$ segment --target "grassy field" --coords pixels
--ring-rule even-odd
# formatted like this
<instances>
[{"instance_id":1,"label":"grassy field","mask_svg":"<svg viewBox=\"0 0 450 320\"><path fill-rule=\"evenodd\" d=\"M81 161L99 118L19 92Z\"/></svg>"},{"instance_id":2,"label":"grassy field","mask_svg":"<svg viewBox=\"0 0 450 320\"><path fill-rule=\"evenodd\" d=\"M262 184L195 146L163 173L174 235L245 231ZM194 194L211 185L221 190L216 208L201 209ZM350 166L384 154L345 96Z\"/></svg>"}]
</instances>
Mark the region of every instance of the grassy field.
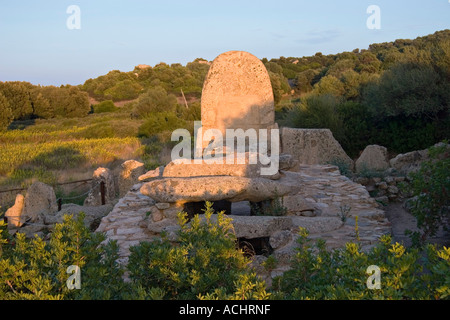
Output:
<instances>
[{"instance_id":1,"label":"grassy field","mask_svg":"<svg viewBox=\"0 0 450 320\"><path fill-rule=\"evenodd\" d=\"M150 166L157 161L147 153L155 149L150 143L137 137L138 129L143 120L132 119L126 111L113 112L115 113L92 114L82 118L45 120L39 119L12 123L9 130L0 134L0 190L25 187L37 180L53 185L57 183L89 178L97 167L101 166L113 169L120 165L123 161L130 159L139 159L149 162ZM15 195L0 194L0 205L10 204Z\"/></svg>"}]
</instances>

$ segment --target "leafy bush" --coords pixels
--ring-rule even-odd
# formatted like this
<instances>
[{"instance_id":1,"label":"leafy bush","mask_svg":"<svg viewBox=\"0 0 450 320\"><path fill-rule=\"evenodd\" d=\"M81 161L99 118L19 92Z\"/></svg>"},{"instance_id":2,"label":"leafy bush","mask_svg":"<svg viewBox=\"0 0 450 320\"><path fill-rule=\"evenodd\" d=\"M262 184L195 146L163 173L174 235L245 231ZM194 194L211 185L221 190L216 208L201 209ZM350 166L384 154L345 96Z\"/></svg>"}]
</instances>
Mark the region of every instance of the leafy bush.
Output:
<instances>
[{"instance_id":1,"label":"leafy bush","mask_svg":"<svg viewBox=\"0 0 450 320\"><path fill-rule=\"evenodd\" d=\"M186 122L178 117L174 112L157 112L152 114L148 115L144 123L139 127L138 134L141 137L149 137L165 132L171 132L179 128L183 128L186 126Z\"/></svg>"},{"instance_id":2,"label":"leafy bush","mask_svg":"<svg viewBox=\"0 0 450 320\"><path fill-rule=\"evenodd\" d=\"M283 204L283 199L277 195L276 196L273 200L269 200L260 202L250 202L250 204L252 215L263 216L283 216L287 215L287 209Z\"/></svg>"},{"instance_id":3,"label":"leafy bush","mask_svg":"<svg viewBox=\"0 0 450 320\"><path fill-rule=\"evenodd\" d=\"M343 124L342 120L337 112L337 106L341 103L341 99L330 94L320 95L311 94L303 98L302 97L300 104L295 105L291 110L287 112L283 121L289 126L299 128L327 128L331 130L335 138L339 141L343 141Z\"/></svg>"},{"instance_id":4,"label":"leafy bush","mask_svg":"<svg viewBox=\"0 0 450 320\"><path fill-rule=\"evenodd\" d=\"M164 298L173 299L203 299L240 297L244 299L255 298L261 299L268 297L263 283L256 280L256 276L250 273L248 266L250 261L244 257L242 251L236 249L236 238L230 218L226 217L222 211L213 217L212 203L207 202L202 218L198 215L188 222L186 213L179 213L178 219L181 229L178 233L177 245L173 245L168 239L146 243L142 243L138 246L130 248L131 254L128 267L133 284L151 292L158 288L160 293L164 293Z\"/></svg>"},{"instance_id":5,"label":"leafy bush","mask_svg":"<svg viewBox=\"0 0 450 320\"><path fill-rule=\"evenodd\" d=\"M13 114L8 101L2 93L0 91L0 132L4 131L9 125L12 122L13 118Z\"/></svg>"},{"instance_id":6,"label":"leafy bush","mask_svg":"<svg viewBox=\"0 0 450 320\"><path fill-rule=\"evenodd\" d=\"M114 101L128 100L137 98L142 89L140 85L129 79L117 82L114 86L107 89L104 92L105 97L110 97Z\"/></svg>"},{"instance_id":7,"label":"leafy bush","mask_svg":"<svg viewBox=\"0 0 450 320\"><path fill-rule=\"evenodd\" d=\"M32 239L27 239L24 234L18 233L14 239L6 233L4 221L0 221L0 299L59 299L118 299L126 290L126 286L122 279L123 271L116 262L118 255L118 245L114 242L109 242L105 245L101 244L105 237L99 233L91 233L85 226L83 220L85 215L81 214L76 221L70 216L65 216L63 223L55 225L48 242L39 237ZM80 290L69 290L67 286L68 275L67 268L72 265L80 267L82 283Z\"/></svg>"},{"instance_id":8,"label":"leafy bush","mask_svg":"<svg viewBox=\"0 0 450 320\"><path fill-rule=\"evenodd\" d=\"M409 184L409 188L412 193L413 197L410 202L410 210L417 220L417 225L422 231L409 232L415 244L422 244L429 237L435 235L441 226L448 230L448 218L450 218L450 153L446 142L439 145L431 147L429 151L430 160L423 162L419 170L414 173L409 173L413 181Z\"/></svg>"},{"instance_id":9,"label":"leafy bush","mask_svg":"<svg viewBox=\"0 0 450 320\"><path fill-rule=\"evenodd\" d=\"M140 96L135 107L135 113L142 118L146 118L151 117L154 113L169 112L175 112L177 103L176 97L172 94L168 94L166 90L160 86L152 88Z\"/></svg>"},{"instance_id":10,"label":"leafy bush","mask_svg":"<svg viewBox=\"0 0 450 320\"><path fill-rule=\"evenodd\" d=\"M297 252L293 258L290 270L274 280L271 292L267 291L265 282L256 277L249 265L249 261L237 247L237 241L230 218L221 212L213 216L212 203L206 203L205 216L196 215L189 223L185 213L179 213L179 229L176 244L165 238L143 243L130 248L131 254L126 268L118 263L118 246L116 241L104 242L105 236L100 233L92 233L84 224L84 213L76 219L66 215L63 223L56 224L45 240L39 237L29 239L20 233L13 237L8 234L5 222L0 219L0 299L209 299L383 299L450 299L450 248L428 245L422 253L417 249L408 249L398 243L392 243L390 236L383 236L375 247L363 252L359 243L348 242L343 249L327 250L324 241L320 239L313 245L306 229L300 227ZM68 275L67 268L73 264L81 268L81 289L71 291L67 286ZM367 268L372 265L378 266L381 273L380 289L369 289ZM263 266L269 271L276 267L277 262L271 255ZM132 282L123 280L126 270Z\"/></svg>"},{"instance_id":11,"label":"leafy bush","mask_svg":"<svg viewBox=\"0 0 450 320\"><path fill-rule=\"evenodd\" d=\"M292 269L286 272L280 277L274 280L276 298L291 299L432 299L443 299L449 297L450 289L450 248L445 247L440 250L435 246L429 245L423 258L426 263L421 263L421 256L418 249L407 249L399 243L392 243L390 236L383 236L377 246L367 252L362 251L359 244L350 242L342 249L327 250L324 241L319 239L313 246L306 230L301 228L299 233L297 253L292 261ZM369 277L367 273L368 267L373 265L378 266L381 271L380 275L381 285L379 289L368 289L367 282Z\"/></svg>"},{"instance_id":12,"label":"leafy bush","mask_svg":"<svg viewBox=\"0 0 450 320\"><path fill-rule=\"evenodd\" d=\"M413 62L406 62L404 63L398 63L382 74L378 81L367 87L364 97L366 103L377 117L385 118L385 117L402 115L406 116L427 117L433 118L441 111L449 109L450 95L449 97L450 87L449 82L442 78L432 65Z\"/></svg>"},{"instance_id":13,"label":"leafy bush","mask_svg":"<svg viewBox=\"0 0 450 320\"><path fill-rule=\"evenodd\" d=\"M100 102L100 103L93 106L94 112L94 113L98 113L113 112L119 109L115 106L113 101L111 100L107 100Z\"/></svg>"},{"instance_id":14,"label":"leafy bush","mask_svg":"<svg viewBox=\"0 0 450 320\"><path fill-rule=\"evenodd\" d=\"M0 93L5 97L8 102L12 112L14 120L21 119L28 119L32 116L33 110L29 94L33 85L27 82L21 82L15 81L13 82L0 82Z\"/></svg>"}]
</instances>

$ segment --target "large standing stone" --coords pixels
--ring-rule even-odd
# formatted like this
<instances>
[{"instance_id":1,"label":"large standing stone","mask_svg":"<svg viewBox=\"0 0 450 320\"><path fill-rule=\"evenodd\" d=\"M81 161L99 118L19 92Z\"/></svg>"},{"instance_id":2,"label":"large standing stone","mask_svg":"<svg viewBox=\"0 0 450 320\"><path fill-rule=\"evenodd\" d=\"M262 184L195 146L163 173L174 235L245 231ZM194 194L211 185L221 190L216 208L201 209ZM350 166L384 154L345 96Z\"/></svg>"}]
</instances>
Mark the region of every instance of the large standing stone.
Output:
<instances>
[{"instance_id":1,"label":"large standing stone","mask_svg":"<svg viewBox=\"0 0 450 320\"><path fill-rule=\"evenodd\" d=\"M359 172L365 169L371 170L380 171L386 170L389 166L389 162L387 150L385 147L377 145L368 145L364 150L360 156L355 163L355 168L357 172Z\"/></svg>"},{"instance_id":2,"label":"large standing stone","mask_svg":"<svg viewBox=\"0 0 450 320\"><path fill-rule=\"evenodd\" d=\"M9 229L13 228L17 228L21 226L24 222L20 220L23 212L24 204L25 197L21 194L18 194L16 197L14 206L10 208L6 211L5 216L7 219L8 223L8 227Z\"/></svg>"},{"instance_id":3,"label":"large standing stone","mask_svg":"<svg viewBox=\"0 0 450 320\"><path fill-rule=\"evenodd\" d=\"M348 165L352 169L354 165L353 161L345 152L337 140L333 137L332 132L328 129L297 129L285 127L281 129L281 148L283 153L291 154L295 160L298 160L300 164L325 164L342 162Z\"/></svg>"},{"instance_id":4,"label":"large standing stone","mask_svg":"<svg viewBox=\"0 0 450 320\"><path fill-rule=\"evenodd\" d=\"M41 221L44 216L48 214L53 214L57 212L57 205L56 196L54 191L52 187L45 184L41 182L34 182L28 189L24 201L24 210L22 216L22 223L29 219L33 222Z\"/></svg>"},{"instance_id":5,"label":"large standing stone","mask_svg":"<svg viewBox=\"0 0 450 320\"><path fill-rule=\"evenodd\" d=\"M139 177L144 174L145 169L143 163L133 160L128 160L121 165L122 169L119 175L118 183L119 185L119 196L122 197L128 192L133 185L139 182Z\"/></svg>"},{"instance_id":6,"label":"large standing stone","mask_svg":"<svg viewBox=\"0 0 450 320\"><path fill-rule=\"evenodd\" d=\"M101 186L102 181L105 187L105 204L111 203L115 198L115 190L114 179L113 175L109 169L100 167L94 171L93 175L92 188L87 197L84 203L85 206L98 206L102 205Z\"/></svg>"},{"instance_id":7,"label":"large standing stone","mask_svg":"<svg viewBox=\"0 0 450 320\"><path fill-rule=\"evenodd\" d=\"M241 51L229 51L218 56L212 63L204 83L201 101L201 108L203 132L211 128L220 130L225 139L225 129L270 129L274 127L274 101L272 88L269 75L263 63L256 57L249 53Z\"/></svg>"}]
</instances>

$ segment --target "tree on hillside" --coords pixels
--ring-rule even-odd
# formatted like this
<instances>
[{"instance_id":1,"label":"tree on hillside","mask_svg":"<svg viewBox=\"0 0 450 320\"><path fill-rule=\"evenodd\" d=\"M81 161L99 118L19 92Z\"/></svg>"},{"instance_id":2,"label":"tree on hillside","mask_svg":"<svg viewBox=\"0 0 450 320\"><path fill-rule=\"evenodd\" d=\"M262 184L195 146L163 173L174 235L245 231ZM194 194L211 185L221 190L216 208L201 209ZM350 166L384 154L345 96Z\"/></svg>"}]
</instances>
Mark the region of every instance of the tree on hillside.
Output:
<instances>
[{"instance_id":1,"label":"tree on hillside","mask_svg":"<svg viewBox=\"0 0 450 320\"><path fill-rule=\"evenodd\" d=\"M62 87L60 88L52 86L48 86L40 88L40 92L45 99L48 100L49 104L45 110L44 117L54 118L55 117L64 117L68 118L75 117L82 117L87 115L90 111L90 106L88 94L82 91L77 87L73 86Z\"/></svg>"},{"instance_id":2,"label":"tree on hillside","mask_svg":"<svg viewBox=\"0 0 450 320\"><path fill-rule=\"evenodd\" d=\"M13 114L8 101L4 95L0 92L0 132L6 129L9 125L13 119Z\"/></svg>"},{"instance_id":3,"label":"tree on hillside","mask_svg":"<svg viewBox=\"0 0 450 320\"><path fill-rule=\"evenodd\" d=\"M166 90L160 86L156 86L158 87L151 88L146 92L140 96L136 104L134 111L136 114L142 118L146 118L155 113L162 112L175 112L177 103L176 97L172 94L168 94Z\"/></svg>"},{"instance_id":4,"label":"tree on hillside","mask_svg":"<svg viewBox=\"0 0 450 320\"><path fill-rule=\"evenodd\" d=\"M66 102L64 110L65 114L65 117L83 117L87 115L90 111L90 107L89 98L87 93L81 91L78 87L70 86L66 93Z\"/></svg>"},{"instance_id":5,"label":"tree on hillside","mask_svg":"<svg viewBox=\"0 0 450 320\"><path fill-rule=\"evenodd\" d=\"M24 82L0 82L0 91L8 101L13 114L15 120L31 118L33 112L30 97L30 90L33 86L31 84Z\"/></svg>"},{"instance_id":6,"label":"tree on hillside","mask_svg":"<svg viewBox=\"0 0 450 320\"><path fill-rule=\"evenodd\" d=\"M406 116L435 118L439 112L448 110L450 99L450 83L441 78L432 66L428 65L412 63L398 63L389 70L385 71L378 81L373 83L366 88L364 96L364 101L375 115L382 118L388 116L394 117L402 115Z\"/></svg>"},{"instance_id":7,"label":"tree on hillside","mask_svg":"<svg viewBox=\"0 0 450 320\"><path fill-rule=\"evenodd\" d=\"M314 86L313 92L316 94L331 94L338 97L343 96L345 92L345 88L343 83L337 78L335 76L329 75L324 76L326 77L322 77L320 81L316 84Z\"/></svg>"},{"instance_id":8,"label":"tree on hillside","mask_svg":"<svg viewBox=\"0 0 450 320\"><path fill-rule=\"evenodd\" d=\"M295 79L296 91L302 94L309 92L313 89L312 85L313 79L320 73L316 70L312 69L308 69L304 71L303 71L298 74L297 75Z\"/></svg>"},{"instance_id":9,"label":"tree on hillside","mask_svg":"<svg viewBox=\"0 0 450 320\"><path fill-rule=\"evenodd\" d=\"M339 60L334 64L328 68L328 70L326 74L327 75L333 76L339 79L345 71L354 70L356 66L356 62L352 59L342 59L340 60Z\"/></svg>"},{"instance_id":10,"label":"tree on hillside","mask_svg":"<svg viewBox=\"0 0 450 320\"><path fill-rule=\"evenodd\" d=\"M41 88L37 87L39 88L35 88L32 92L32 101L33 111L34 115L40 118L47 119L54 117L54 111L50 104L49 100L45 98L43 94L40 92Z\"/></svg>"},{"instance_id":11,"label":"tree on hillside","mask_svg":"<svg viewBox=\"0 0 450 320\"><path fill-rule=\"evenodd\" d=\"M143 87L136 82L128 79L122 81L118 82L113 86L104 91L105 97L110 97L114 101L129 100L137 98Z\"/></svg>"}]
</instances>

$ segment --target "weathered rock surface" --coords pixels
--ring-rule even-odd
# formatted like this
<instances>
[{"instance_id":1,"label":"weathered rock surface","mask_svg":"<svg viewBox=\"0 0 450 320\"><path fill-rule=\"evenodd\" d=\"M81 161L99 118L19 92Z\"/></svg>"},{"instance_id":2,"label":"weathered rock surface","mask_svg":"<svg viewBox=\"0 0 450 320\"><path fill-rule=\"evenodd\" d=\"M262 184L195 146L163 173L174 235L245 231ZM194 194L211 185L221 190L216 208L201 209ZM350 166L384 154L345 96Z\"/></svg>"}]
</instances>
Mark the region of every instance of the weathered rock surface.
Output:
<instances>
[{"instance_id":1,"label":"weathered rock surface","mask_svg":"<svg viewBox=\"0 0 450 320\"><path fill-rule=\"evenodd\" d=\"M272 128L274 124L274 101L272 88L269 75L263 63L256 57L248 52L238 51L229 51L218 56L212 63L203 86L201 102L202 125L204 131L212 128L220 130L225 138L225 130L241 128L244 130L251 128L255 129Z\"/></svg>"},{"instance_id":2,"label":"weathered rock surface","mask_svg":"<svg viewBox=\"0 0 450 320\"><path fill-rule=\"evenodd\" d=\"M140 176L141 185L135 185L116 205L110 214L102 219L98 231L106 232L107 238L118 241L122 261L126 262L130 252L129 248L141 241L150 241L161 238L163 231L173 243L177 241L177 212L187 211L189 218L198 213L201 219L205 219L201 209L205 201L215 202L215 209L220 212L224 207L231 218L236 237L260 247L262 252L272 253L280 263L271 275L285 271L295 251L298 227L308 228L311 237L324 238L329 248L343 246L346 242L355 240L355 220L358 216L359 241L364 249L374 244L380 236L390 231L390 226L376 202L364 187L341 175L337 167L327 163L346 163L351 170L354 164L328 129L300 129L282 128L281 133L281 150L271 150L271 154L282 154L279 158L279 170L269 177L261 176L262 167L245 163L202 165L180 165L174 162ZM251 129L267 129L276 134L274 138L280 138L274 118L274 98L269 75L263 63L253 55L240 51L230 51L218 56L212 63L203 86L202 99L202 128L198 128L196 143L204 148L211 142L233 143L238 136L227 137L227 128L236 133L238 128L252 135L251 144L244 152L254 151L254 133ZM230 155L235 149L222 148L218 143L218 149L209 148L205 150L212 155ZM215 133L203 140L203 134L209 129L217 129ZM257 208L264 208L261 212L248 210L250 201ZM273 149L272 141L268 141L267 149ZM248 215L257 212L263 215ZM234 214L233 210L238 210L240 214ZM217 220L217 214L210 217ZM235 207L232 203L241 204ZM221 135L223 140L216 138Z\"/></svg>"},{"instance_id":3,"label":"weathered rock surface","mask_svg":"<svg viewBox=\"0 0 450 320\"><path fill-rule=\"evenodd\" d=\"M23 213L25 198L22 194L18 194L16 197L14 205L6 211L5 216L7 218L8 226L9 229L21 227L24 221L21 220L22 213Z\"/></svg>"},{"instance_id":4,"label":"weathered rock surface","mask_svg":"<svg viewBox=\"0 0 450 320\"><path fill-rule=\"evenodd\" d=\"M261 169L260 154L247 152L242 154L235 152L231 158L227 160L226 155L221 155L220 161L221 163L217 163L219 159L203 159L200 164L193 160L189 163L185 163L171 162L164 167L162 177L188 177L211 176L226 176L247 177L252 178L257 177L261 177Z\"/></svg>"},{"instance_id":5,"label":"weathered rock surface","mask_svg":"<svg viewBox=\"0 0 450 320\"><path fill-rule=\"evenodd\" d=\"M91 229L100 223L100 219L108 214L113 208L112 204L108 204L100 206L82 206L74 204L64 204L59 212L54 215L44 217L45 224L50 225L58 223L63 223L65 215L69 215L76 219L78 218L81 213L84 213L85 215L84 221L86 226Z\"/></svg>"},{"instance_id":6,"label":"weathered rock surface","mask_svg":"<svg viewBox=\"0 0 450 320\"><path fill-rule=\"evenodd\" d=\"M345 152L337 140L333 136L329 129L297 129L284 127L280 129L281 147L281 152L291 154L295 160L298 160L300 164L324 164L333 163L340 161L346 163L350 169L354 167L353 161Z\"/></svg>"},{"instance_id":7,"label":"weathered rock surface","mask_svg":"<svg viewBox=\"0 0 450 320\"><path fill-rule=\"evenodd\" d=\"M388 157L387 148L377 145L368 145L364 150L360 156L355 163L355 168L357 172L361 172L363 170L367 170L382 171L386 170L389 166L389 161Z\"/></svg>"},{"instance_id":8,"label":"weathered rock surface","mask_svg":"<svg viewBox=\"0 0 450 320\"><path fill-rule=\"evenodd\" d=\"M303 197L300 195L288 195L282 197L282 205L287 208L287 213L290 214L296 215L300 215L305 212L310 211L314 212L318 210L318 207L311 201L307 200Z\"/></svg>"},{"instance_id":9,"label":"weathered rock surface","mask_svg":"<svg viewBox=\"0 0 450 320\"><path fill-rule=\"evenodd\" d=\"M400 172L405 174L416 171L420 168L420 164L424 161L428 159L428 150L424 150L414 151L403 154L398 155L389 161L391 167Z\"/></svg>"},{"instance_id":10,"label":"weathered rock surface","mask_svg":"<svg viewBox=\"0 0 450 320\"><path fill-rule=\"evenodd\" d=\"M132 186L139 182L139 177L143 175L145 170L144 168L144 164L141 162L133 160L128 160L121 165L122 169L119 174L118 180L119 188L119 197L123 197L129 190Z\"/></svg>"},{"instance_id":11,"label":"weathered rock surface","mask_svg":"<svg viewBox=\"0 0 450 320\"><path fill-rule=\"evenodd\" d=\"M141 187L141 193L146 195L158 202L165 202L172 203L180 201L189 202L227 200L231 202L243 201L245 200L257 202L282 196L292 191L292 186L286 185L273 180L262 178L254 178L223 176L209 176L207 177L175 178L164 178L146 183Z\"/></svg>"},{"instance_id":12,"label":"weathered rock surface","mask_svg":"<svg viewBox=\"0 0 450 320\"><path fill-rule=\"evenodd\" d=\"M114 178L112 173L109 169L100 167L101 168L96 169L93 174L92 189L88 195L84 203L85 206L98 206L102 205L101 188L101 183L103 182L105 186L105 204L114 202L115 198L115 185Z\"/></svg>"},{"instance_id":13,"label":"weathered rock surface","mask_svg":"<svg viewBox=\"0 0 450 320\"><path fill-rule=\"evenodd\" d=\"M250 239L264 237L270 237L274 233L283 230L290 230L293 226L292 221L292 217L262 216L241 216L231 215L234 229L237 238L243 238ZM211 215L211 221L215 221L217 217L216 215ZM202 214L201 218L202 220L204 216Z\"/></svg>"},{"instance_id":14,"label":"weathered rock surface","mask_svg":"<svg viewBox=\"0 0 450 320\"><path fill-rule=\"evenodd\" d=\"M328 248L342 247L347 241L356 241L355 216L358 216L358 223L360 242L363 248L368 248L378 241L380 236L390 232L390 225L384 217L384 212L378 208L376 201L370 197L365 187L340 174L337 167L329 165L299 165L299 172L282 171L281 178L274 183L282 183L295 192L283 196L291 202L291 213L286 216L249 216L248 203L240 202L241 206L245 204L245 215L234 215L233 208L230 215L237 237L252 239L268 237L276 258L280 261L277 271L285 270L291 257L295 252L298 228L303 227L308 230L312 239L323 238L326 242ZM103 218L97 231L106 232L107 238L117 240L120 248L121 261L126 262L130 253L129 247L143 241L150 241L160 237L161 232L165 232L171 241L177 241L177 232L180 228L177 224L177 213L183 210L183 203L165 201L169 199L151 199L142 193L145 185L149 187L149 183L141 183L134 186L116 205L109 215ZM307 217L298 215L297 208L314 210L315 216ZM344 205L350 206L344 223L339 215ZM240 205L236 210L241 214L242 209ZM232 179L237 177L216 177ZM304 208L302 201L307 201ZM205 191L210 187L203 186ZM211 219L217 219L214 214ZM297 203L295 197L300 199ZM189 180L190 178L178 178Z\"/></svg>"},{"instance_id":15,"label":"weathered rock surface","mask_svg":"<svg viewBox=\"0 0 450 320\"><path fill-rule=\"evenodd\" d=\"M343 222L339 218L335 217L305 217L300 216L296 217L291 217L292 224L296 231L299 227L306 228L310 234L324 233L332 231L337 229L343 226Z\"/></svg>"},{"instance_id":16,"label":"weathered rock surface","mask_svg":"<svg viewBox=\"0 0 450 320\"><path fill-rule=\"evenodd\" d=\"M142 182L149 181L162 177L162 175L164 170L164 166L161 166L153 170L151 170L142 175L138 177L138 180Z\"/></svg>"},{"instance_id":17,"label":"weathered rock surface","mask_svg":"<svg viewBox=\"0 0 450 320\"><path fill-rule=\"evenodd\" d=\"M429 158L428 148L423 150L420 150L408 152L403 154L399 154L393 158L389 162L390 166L399 173L407 176L408 173L417 171L420 167L422 162L427 161ZM450 144L446 144L441 142L434 145L433 147L445 147L447 151L450 151Z\"/></svg>"},{"instance_id":18,"label":"weathered rock surface","mask_svg":"<svg viewBox=\"0 0 450 320\"><path fill-rule=\"evenodd\" d=\"M40 222L45 215L52 215L56 213L58 208L57 207L56 195L52 187L45 184L41 182L34 182L28 189L24 201L24 208L22 214L22 223L30 219L30 222Z\"/></svg>"}]
</instances>

